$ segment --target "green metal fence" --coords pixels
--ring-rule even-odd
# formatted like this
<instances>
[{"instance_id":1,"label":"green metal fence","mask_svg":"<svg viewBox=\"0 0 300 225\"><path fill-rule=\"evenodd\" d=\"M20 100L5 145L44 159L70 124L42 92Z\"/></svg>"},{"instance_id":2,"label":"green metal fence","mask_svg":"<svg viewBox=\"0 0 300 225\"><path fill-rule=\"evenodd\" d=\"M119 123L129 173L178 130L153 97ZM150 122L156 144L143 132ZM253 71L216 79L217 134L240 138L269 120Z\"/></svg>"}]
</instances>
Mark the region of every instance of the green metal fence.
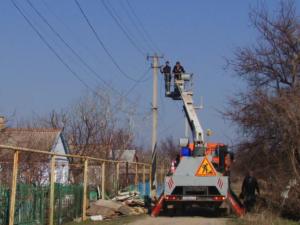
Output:
<instances>
[{"instance_id":1,"label":"green metal fence","mask_svg":"<svg viewBox=\"0 0 300 225\"><path fill-rule=\"evenodd\" d=\"M15 224L21 225L25 225L45 224L45 217L46 209L48 198L47 198L49 190L49 186L37 186L29 184L18 184L17 189L15 209Z\"/></svg>"},{"instance_id":2,"label":"green metal fence","mask_svg":"<svg viewBox=\"0 0 300 225\"><path fill-rule=\"evenodd\" d=\"M15 216L14 225L46 225L48 220L48 213L49 193L50 189L49 186L37 186L29 184L18 184L17 189L15 209ZM59 225L82 216L82 207L83 185L71 185L55 184L55 217L54 224ZM0 225L7 225L9 217L9 199L10 189L4 186L0 186Z\"/></svg>"},{"instance_id":3,"label":"green metal fence","mask_svg":"<svg viewBox=\"0 0 300 225\"><path fill-rule=\"evenodd\" d=\"M10 192L8 187L4 186L0 186L0 224L8 224L9 214L9 200Z\"/></svg>"},{"instance_id":4,"label":"green metal fence","mask_svg":"<svg viewBox=\"0 0 300 225\"><path fill-rule=\"evenodd\" d=\"M129 162L117 160L111 160L79 155L61 154L35 149L23 148L12 146L0 145L0 151L12 151L13 155L12 168L11 176L6 178L3 182L10 183L9 189L0 180L0 225L31 225L35 224L44 225L42 224L60 225L66 222L80 217L84 222L87 218L86 211L88 207L88 189L90 184L97 185L101 182L100 194L103 200L106 192L117 193L120 187L120 176L125 174L126 182L126 186L130 183L134 183L137 187L141 176L145 187L146 179L152 181L152 168L151 164L135 162ZM30 153L43 156L49 156L50 160L49 171L49 185L41 185L21 184L21 180L29 180L28 174L21 170L20 163L24 161L20 157ZM75 159L74 169L80 171L79 176L75 176L74 182L81 184L79 185L69 185L55 184L56 162L60 157L66 157L69 159ZM89 169L97 166L97 176L89 175ZM129 173L133 176L134 180L127 179ZM126 164L126 169L119 167ZM129 170L129 165L135 166ZM21 174L23 179L18 179ZM153 186L150 182L149 186Z\"/></svg>"},{"instance_id":5,"label":"green metal fence","mask_svg":"<svg viewBox=\"0 0 300 225\"><path fill-rule=\"evenodd\" d=\"M83 187L82 185L72 185L56 184L55 187L55 201L54 222L55 224L60 225L66 222L71 221L75 218L81 217L82 215Z\"/></svg>"}]
</instances>

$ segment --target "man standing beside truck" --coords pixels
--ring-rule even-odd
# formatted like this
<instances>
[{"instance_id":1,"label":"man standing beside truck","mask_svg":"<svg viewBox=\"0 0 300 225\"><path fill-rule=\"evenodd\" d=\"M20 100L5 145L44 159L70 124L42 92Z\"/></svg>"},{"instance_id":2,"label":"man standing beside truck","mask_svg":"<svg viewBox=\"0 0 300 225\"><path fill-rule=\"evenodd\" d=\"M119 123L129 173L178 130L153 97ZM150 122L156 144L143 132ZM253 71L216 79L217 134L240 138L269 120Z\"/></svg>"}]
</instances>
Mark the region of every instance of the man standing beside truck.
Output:
<instances>
[{"instance_id":1,"label":"man standing beside truck","mask_svg":"<svg viewBox=\"0 0 300 225\"><path fill-rule=\"evenodd\" d=\"M242 195L244 198L244 204L246 208L247 211L250 212L254 206L256 202L256 196L255 194L256 190L259 196L260 192L257 180L256 179L253 174L253 171L250 170L246 175L243 182L242 187Z\"/></svg>"}]
</instances>

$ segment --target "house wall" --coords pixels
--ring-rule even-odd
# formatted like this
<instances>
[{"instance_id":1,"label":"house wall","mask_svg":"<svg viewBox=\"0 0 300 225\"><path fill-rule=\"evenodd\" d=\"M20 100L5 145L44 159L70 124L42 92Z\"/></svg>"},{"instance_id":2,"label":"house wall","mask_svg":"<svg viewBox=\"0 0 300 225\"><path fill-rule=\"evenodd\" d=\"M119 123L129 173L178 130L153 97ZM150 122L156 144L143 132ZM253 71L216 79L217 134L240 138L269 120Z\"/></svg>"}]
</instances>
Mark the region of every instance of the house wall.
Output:
<instances>
[{"instance_id":1,"label":"house wall","mask_svg":"<svg viewBox=\"0 0 300 225\"><path fill-rule=\"evenodd\" d=\"M56 182L59 183L66 183L68 182L69 172L69 162L67 157L59 156L57 156L56 161L56 168L55 172ZM54 152L60 154L66 154L66 151L60 134L59 136L56 143L53 148L52 152Z\"/></svg>"}]
</instances>

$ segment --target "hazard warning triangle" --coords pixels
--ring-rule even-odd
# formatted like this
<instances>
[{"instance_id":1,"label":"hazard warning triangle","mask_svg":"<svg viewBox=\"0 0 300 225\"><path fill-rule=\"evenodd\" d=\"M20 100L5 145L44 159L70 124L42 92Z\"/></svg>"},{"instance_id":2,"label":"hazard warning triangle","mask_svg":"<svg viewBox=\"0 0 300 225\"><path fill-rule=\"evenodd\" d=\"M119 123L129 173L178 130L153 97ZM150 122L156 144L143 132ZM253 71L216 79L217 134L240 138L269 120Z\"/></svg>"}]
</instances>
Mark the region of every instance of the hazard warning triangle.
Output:
<instances>
[{"instance_id":1,"label":"hazard warning triangle","mask_svg":"<svg viewBox=\"0 0 300 225\"><path fill-rule=\"evenodd\" d=\"M199 168L198 168L196 173L195 176L216 176L216 172L213 166L207 158L206 156L201 163Z\"/></svg>"}]
</instances>

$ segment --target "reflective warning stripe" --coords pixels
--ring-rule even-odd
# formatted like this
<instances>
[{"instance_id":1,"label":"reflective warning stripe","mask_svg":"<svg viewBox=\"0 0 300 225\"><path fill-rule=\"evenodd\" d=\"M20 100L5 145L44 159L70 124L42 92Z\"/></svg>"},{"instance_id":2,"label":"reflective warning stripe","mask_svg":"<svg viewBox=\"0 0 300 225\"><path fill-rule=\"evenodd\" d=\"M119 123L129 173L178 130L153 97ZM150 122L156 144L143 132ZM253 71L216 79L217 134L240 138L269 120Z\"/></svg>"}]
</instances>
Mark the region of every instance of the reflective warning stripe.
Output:
<instances>
[{"instance_id":1,"label":"reflective warning stripe","mask_svg":"<svg viewBox=\"0 0 300 225\"><path fill-rule=\"evenodd\" d=\"M174 187L174 182L171 176L167 182L169 189L172 189L173 185Z\"/></svg>"},{"instance_id":2,"label":"reflective warning stripe","mask_svg":"<svg viewBox=\"0 0 300 225\"><path fill-rule=\"evenodd\" d=\"M217 185L221 190L222 188L224 184L224 183L221 178L218 178Z\"/></svg>"}]
</instances>

